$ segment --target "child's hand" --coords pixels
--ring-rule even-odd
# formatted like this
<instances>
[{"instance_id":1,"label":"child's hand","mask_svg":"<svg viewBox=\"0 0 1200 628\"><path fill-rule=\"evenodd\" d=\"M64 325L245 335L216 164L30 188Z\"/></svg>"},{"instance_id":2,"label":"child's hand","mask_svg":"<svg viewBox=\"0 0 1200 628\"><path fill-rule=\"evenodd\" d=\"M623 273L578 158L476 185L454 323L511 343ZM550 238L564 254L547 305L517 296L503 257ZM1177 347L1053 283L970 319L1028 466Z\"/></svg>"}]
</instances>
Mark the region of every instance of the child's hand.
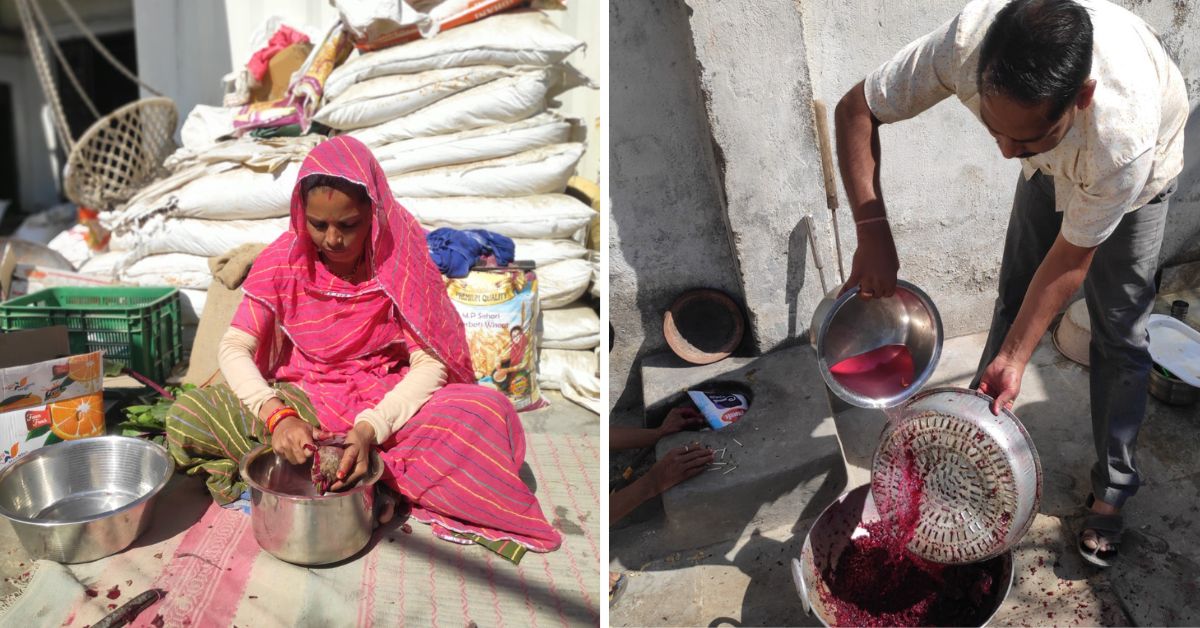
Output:
<instances>
[{"instance_id":1,"label":"child's hand","mask_svg":"<svg viewBox=\"0 0 1200 628\"><path fill-rule=\"evenodd\" d=\"M341 465L338 471L338 479L330 488L334 491L339 491L354 484L368 472L371 448L375 441L375 432L371 424L364 421L356 423L355 427L345 435L346 450L341 459Z\"/></svg>"},{"instance_id":2,"label":"child's hand","mask_svg":"<svg viewBox=\"0 0 1200 628\"><path fill-rule=\"evenodd\" d=\"M295 417L289 417L282 420L276 428L271 440L272 448L276 454L282 456L289 462L293 464L301 464L307 460L315 448L313 437L313 427L302 419Z\"/></svg>"},{"instance_id":3,"label":"child's hand","mask_svg":"<svg viewBox=\"0 0 1200 628\"><path fill-rule=\"evenodd\" d=\"M679 407L671 409L659 429L660 437L675 433L689 428L702 426L706 424L702 415L695 409L688 407Z\"/></svg>"}]
</instances>

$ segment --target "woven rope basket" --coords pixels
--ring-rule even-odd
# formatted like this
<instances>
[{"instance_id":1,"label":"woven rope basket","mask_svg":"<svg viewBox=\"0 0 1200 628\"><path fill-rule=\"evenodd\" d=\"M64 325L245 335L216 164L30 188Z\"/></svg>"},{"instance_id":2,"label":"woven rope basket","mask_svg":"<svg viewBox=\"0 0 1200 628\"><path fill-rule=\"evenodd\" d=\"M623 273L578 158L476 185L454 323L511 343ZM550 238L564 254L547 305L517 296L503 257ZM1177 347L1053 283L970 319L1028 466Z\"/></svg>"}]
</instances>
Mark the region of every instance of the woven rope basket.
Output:
<instances>
[{"instance_id":1,"label":"woven rope basket","mask_svg":"<svg viewBox=\"0 0 1200 628\"><path fill-rule=\"evenodd\" d=\"M67 161L65 183L65 191L68 198L77 204L97 210L110 210L128 199L159 174L164 161L176 148L173 137L178 119L177 107L170 98L146 98L126 105L95 122L73 146Z\"/></svg>"}]
</instances>

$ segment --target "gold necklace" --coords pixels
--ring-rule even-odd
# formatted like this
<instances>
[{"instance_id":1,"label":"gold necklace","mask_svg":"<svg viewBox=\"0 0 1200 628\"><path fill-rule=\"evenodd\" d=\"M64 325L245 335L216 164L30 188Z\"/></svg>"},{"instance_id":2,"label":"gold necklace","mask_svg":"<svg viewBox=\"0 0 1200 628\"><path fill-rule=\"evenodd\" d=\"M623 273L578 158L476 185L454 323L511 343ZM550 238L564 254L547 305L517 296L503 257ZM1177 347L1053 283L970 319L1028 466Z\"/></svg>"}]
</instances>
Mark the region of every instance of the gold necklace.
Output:
<instances>
[{"instance_id":1,"label":"gold necklace","mask_svg":"<svg viewBox=\"0 0 1200 628\"><path fill-rule=\"evenodd\" d=\"M349 283L352 283L352 279L357 275L362 263L362 257L360 256L351 270L347 273L339 273L332 271L335 276Z\"/></svg>"}]
</instances>

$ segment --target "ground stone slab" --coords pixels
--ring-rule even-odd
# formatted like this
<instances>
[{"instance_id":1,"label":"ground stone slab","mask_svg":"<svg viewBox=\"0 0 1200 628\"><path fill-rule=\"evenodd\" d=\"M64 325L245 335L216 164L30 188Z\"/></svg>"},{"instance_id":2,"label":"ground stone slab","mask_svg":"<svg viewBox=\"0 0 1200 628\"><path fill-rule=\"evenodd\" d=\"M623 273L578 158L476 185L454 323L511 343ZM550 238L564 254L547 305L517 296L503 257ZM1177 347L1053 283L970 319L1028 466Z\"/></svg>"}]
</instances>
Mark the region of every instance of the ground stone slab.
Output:
<instances>
[{"instance_id":1,"label":"ground stone slab","mask_svg":"<svg viewBox=\"0 0 1200 628\"><path fill-rule=\"evenodd\" d=\"M717 431L682 432L660 440L656 450L659 460L675 448L695 441L719 451L717 460L726 464L679 485L662 494L667 533L676 548L699 547L738 537L750 525L766 529L793 524L798 520L818 513L826 504L812 504L813 498L834 477L844 488L844 474L830 406L813 350L808 345L781 350L753 360L740 360L699 367L688 367L667 358L646 361L643 367L647 406L664 410L664 405L689 387L703 388L723 385L748 390L752 396L751 407L738 423Z\"/></svg>"}]
</instances>

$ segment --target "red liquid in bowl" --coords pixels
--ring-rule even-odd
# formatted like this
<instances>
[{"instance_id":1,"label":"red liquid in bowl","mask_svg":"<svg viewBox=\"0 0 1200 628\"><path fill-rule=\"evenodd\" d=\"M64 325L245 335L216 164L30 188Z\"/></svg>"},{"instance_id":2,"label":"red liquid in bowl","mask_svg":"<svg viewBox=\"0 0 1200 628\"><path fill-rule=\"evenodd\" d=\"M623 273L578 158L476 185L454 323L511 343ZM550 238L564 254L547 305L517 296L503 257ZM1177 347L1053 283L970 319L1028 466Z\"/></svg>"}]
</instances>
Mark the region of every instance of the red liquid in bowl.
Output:
<instances>
[{"instance_id":1,"label":"red liquid in bowl","mask_svg":"<svg viewBox=\"0 0 1200 628\"><path fill-rule=\"evenodd\" d=\"M892 397L904 391L914 381L915 371L913 359L907 346L900 344L889 344L843 360L833 365L830 370L835 380L848 390L863 396L876 399Z\"/></svg>"}]
</instances>

